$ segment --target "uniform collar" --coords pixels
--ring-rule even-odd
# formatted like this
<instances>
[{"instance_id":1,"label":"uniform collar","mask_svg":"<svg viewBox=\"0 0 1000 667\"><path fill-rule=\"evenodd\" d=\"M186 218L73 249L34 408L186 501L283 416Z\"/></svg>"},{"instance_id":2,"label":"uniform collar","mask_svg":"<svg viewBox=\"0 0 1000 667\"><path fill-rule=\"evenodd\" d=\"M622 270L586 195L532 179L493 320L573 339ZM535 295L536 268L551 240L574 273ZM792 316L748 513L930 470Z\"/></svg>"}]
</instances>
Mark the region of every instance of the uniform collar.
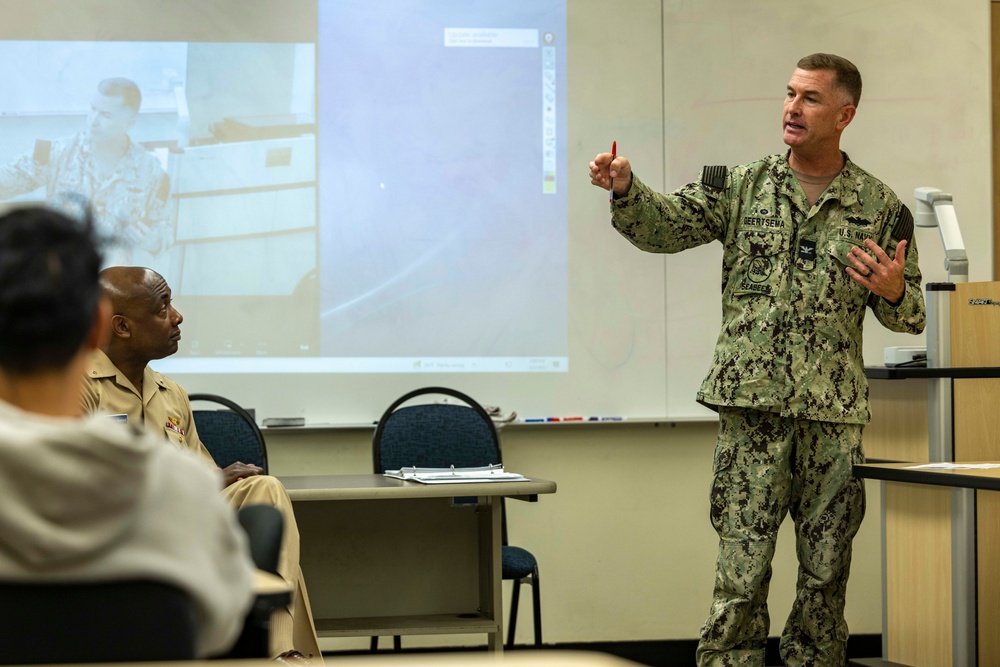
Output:
<instances>
[{"instance_id":1,"label":"uniform collar","mask_svg":"<svg viewBox=\"0 0 1000 667\"><path fill-rule=\"evenodd\" d=\"M141 396L138 390L113 363L103 350L96 350L91 358L89 367L87 371L88 377L95 379L113 379L116 384L141 398L144 405L149 403L152 397L157 394L160 388L166 388L163 376L152 369L147 365L144 370L143 385L143 392Z\"/></svg>"},{"instance_id":2,"label":"uniform collar","mask_svg":"<svg viewBox=\"0 0 1000 667\"><path fill-rule=\"evenodd\" d=\"M841 151L845 162L844 166L827 188L816 204L817 208L828 200L838 200L842 206L849 207L856 205L860 199L860 191L863 185L861 170L852 162L846 152ZM800 188L788 161L790 150L784 153L775 164L775 172L776 180L780 184L780 190L793 204L807 214L811 209Z\"/></svg>"}]
</instances>

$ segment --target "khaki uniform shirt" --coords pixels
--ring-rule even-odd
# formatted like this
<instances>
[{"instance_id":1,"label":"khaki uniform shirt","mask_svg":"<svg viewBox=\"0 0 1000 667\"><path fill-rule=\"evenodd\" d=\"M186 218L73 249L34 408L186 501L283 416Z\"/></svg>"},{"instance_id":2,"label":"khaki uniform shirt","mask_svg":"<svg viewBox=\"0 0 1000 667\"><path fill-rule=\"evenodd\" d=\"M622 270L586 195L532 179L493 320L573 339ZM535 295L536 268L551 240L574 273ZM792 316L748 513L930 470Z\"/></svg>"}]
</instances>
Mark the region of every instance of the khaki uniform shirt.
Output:
<instances>
[{"instance_id":1,"label":"khaki uniform shirt","mask_svg":"<svg viewBox=\"0 0 1000 667\"><path fill-rule=\"evenodd\" d=\"M187 393L175 382L148 367L144 369L142 395L101 350L94 352L87 369L83 400L84 411L90 413L100 410L105 413L126 415L128 423L146 427L164 435L172 443L196 453L214 468L218 467L198 435ZM290 498L279 480L267 475L254 475L234 482L222 490L222 494L235 509L249 505L264 504L272 505L280 510L284 518L284 529L277 572L293 587L293 600L286 613L272 614L271 650L274 655L294 648L312 657L313 664L322 665L322 657L300 564L300 538Z\"/></svg>"},{"instance_id":2,"label":"khaki uniform shirt","mask_svg":"<svg viewBox=\"0 0 1000 667\"><path fill-rule=\"evenodd\" d=\"M635 177L629 194L612 202L613 226L641 250L672 253L717 240L723 244L722 287L722 326L709 372L698 393L698 400L709 406L733 406L778 412L789 417L843 423L866 424L870 417L862 345L862 330L867 307L891 331L920 333L926 317L911 214L889 188L850 161L811 207L790 168L786 152L729 170L715 169L714 175L665 195L654 192ZM906 237L905 292L899 304L891 304L854 282L845 271L851 246L863 244L870 237L893 258L897 242Z\"/></svg>"},{"instance_id":3,"label":"khaki uniform shirt","mask_svg":"<svg viewBox=\"0 0 1000 667\"><path fill-rule=\"evenodd\" d=\"M98 350L94 354L87 369L83 398L84 411L90 413L100 410L107 413L127 415L127 422L141 428L144 423L148 428L162 434L173 443L198 454L213 466L217 465L198 436L189 399L185 391L174 381L153 370L147 365L144 371L142 395L115 366L103 351Z\"/></svg>"}]
</instances>

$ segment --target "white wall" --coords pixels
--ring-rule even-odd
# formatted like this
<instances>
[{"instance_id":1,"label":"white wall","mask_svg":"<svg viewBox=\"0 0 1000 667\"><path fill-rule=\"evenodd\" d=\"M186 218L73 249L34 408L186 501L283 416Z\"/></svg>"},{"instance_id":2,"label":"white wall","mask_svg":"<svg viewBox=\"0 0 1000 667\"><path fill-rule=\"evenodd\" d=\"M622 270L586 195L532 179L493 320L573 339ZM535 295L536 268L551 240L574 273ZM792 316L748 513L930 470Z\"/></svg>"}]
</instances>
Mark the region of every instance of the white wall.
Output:
<instances>
[{"instance_id":1,"label":"white wall","mask_svg":"<svg viewBox=\"0 0 1000 667\"><path fill-rule=\"evenodd\" d=\"M571 67L589 69L587 85L571 86L571 104L582 141L571 143L570 159L579 163L580 179L570 183L572 223L594 226L586 247L612 243L605 208L585 178L585 164L614 139L647 182L669 189L695 178L703 164L735 164L780 150L780 103L796 58L814 51L838 52L858 63L865 81L863 101L842 146L859 165L886 181L912 207L912 188L929 185L953 193L970 256L972 281L991 278L989 0L942 4L931 0L868 2L689 0L570 0ZM552 643L696 638L710 606L717 540L708 519L708 496L716 425L709 423L511 427L502 433L506 466L519 472L555 480L560 490L535 504L509 503L511 541L532 551L540 559L545 640ZM686 337L715 338L711 323L718 301L689 286L694 276L712 275L713 249L672 256L666 264L667 364L683 377L670 380L692 394L705 371L703 350ZM357 473L370 471L370 431L338 431L268 434L275 474ZM846 617L853 634L881 633L880 498L878 484L868 482L868 514L856 540ZM769 599L773 636L779 635L793 598L796 567L791 527L787 520L780 535ZM632 300L660 298L664 284L633 285L626 274L604 275L600 263L587 267L593 282L614 281L621 286L621 303L605 306L625 319ZM917 230L925 280L944 281L943 256L935 230ZM877 333L871 322L865 357L878 360L886 344L920 344ZM531 641L530 611L519 622L518 641ZM661 39L662 61L647 58L650 39ZM446 638L407 638L408 646L447 643ZM655 259L634 252L637 276Z\"/></svg>"}]
</instances>

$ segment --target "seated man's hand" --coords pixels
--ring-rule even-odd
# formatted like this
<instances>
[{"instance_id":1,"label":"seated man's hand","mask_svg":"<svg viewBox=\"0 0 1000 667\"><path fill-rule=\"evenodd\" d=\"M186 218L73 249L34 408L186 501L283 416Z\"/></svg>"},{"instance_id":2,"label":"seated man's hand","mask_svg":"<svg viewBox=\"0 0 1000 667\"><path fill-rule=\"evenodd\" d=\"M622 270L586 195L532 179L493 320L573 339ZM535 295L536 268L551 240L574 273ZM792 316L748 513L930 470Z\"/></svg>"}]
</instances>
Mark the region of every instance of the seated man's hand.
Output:
<instances>
[{"instance_id":1,"label":"seated man's hand","mask_svg":"<svg viewBox=\"0 0 1000 667\"><path fill-rule=\"evenodd\" d=\"M264 474L264 469L252 464L246 464L238 461L221 470L225 481L225 487L241 479L252 476Z\"/></svg>"}]
</instances>

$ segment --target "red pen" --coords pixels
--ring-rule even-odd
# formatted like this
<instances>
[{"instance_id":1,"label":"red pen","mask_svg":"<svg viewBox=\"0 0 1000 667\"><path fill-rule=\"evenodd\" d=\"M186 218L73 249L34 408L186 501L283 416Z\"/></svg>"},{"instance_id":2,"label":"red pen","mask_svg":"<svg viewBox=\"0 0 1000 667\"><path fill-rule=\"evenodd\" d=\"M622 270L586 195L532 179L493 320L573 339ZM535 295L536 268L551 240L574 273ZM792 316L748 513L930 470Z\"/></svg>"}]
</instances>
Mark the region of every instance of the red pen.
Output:
<instances>
[{"instance_id":1,"label":"red pen","mask_svg":"<svg viewBox=\"0 0 1000 667\"><path fill-rule=\"evenodd\" d=\"M614 190L613 192L614 183L612 176L610 179L609 202L613 202ZM616 156L616 141L613 141L612 149L611 153L612 157L612 163ZM610 170L610 164L609 166L609 172Z\"/></svg>"}]
</instances>

